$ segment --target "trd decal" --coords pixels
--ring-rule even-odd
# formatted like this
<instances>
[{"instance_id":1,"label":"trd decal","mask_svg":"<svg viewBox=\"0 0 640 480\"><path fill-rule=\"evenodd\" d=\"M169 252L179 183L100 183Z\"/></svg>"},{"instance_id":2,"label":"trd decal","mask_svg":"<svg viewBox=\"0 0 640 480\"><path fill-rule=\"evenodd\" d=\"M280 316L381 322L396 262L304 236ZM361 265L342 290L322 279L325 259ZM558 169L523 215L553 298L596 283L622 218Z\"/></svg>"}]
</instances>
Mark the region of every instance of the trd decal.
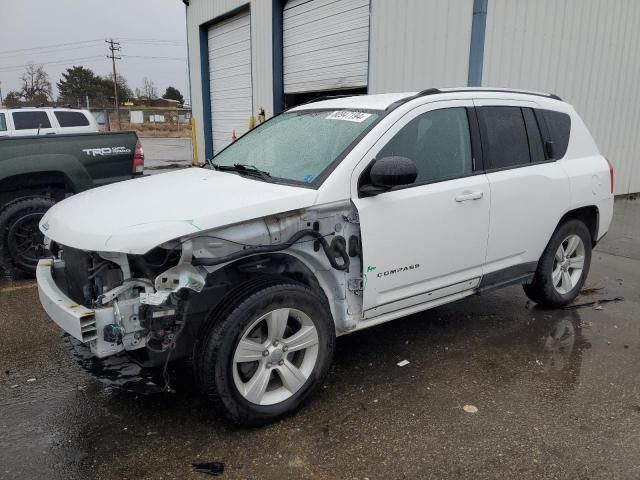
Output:
<instances>
[{"instance_id":1,"label":"trd decal","mask_svg":"<svg viewBox=\"0 0 640 480\"><path fill-rule=\"evenodd\" d=\"M81 150L89 156L102 156L111 155L126 154L131 153L131 150L124 146L118 146L114 147L110 147L86 149Z\"/></svg>"}]
</instances>

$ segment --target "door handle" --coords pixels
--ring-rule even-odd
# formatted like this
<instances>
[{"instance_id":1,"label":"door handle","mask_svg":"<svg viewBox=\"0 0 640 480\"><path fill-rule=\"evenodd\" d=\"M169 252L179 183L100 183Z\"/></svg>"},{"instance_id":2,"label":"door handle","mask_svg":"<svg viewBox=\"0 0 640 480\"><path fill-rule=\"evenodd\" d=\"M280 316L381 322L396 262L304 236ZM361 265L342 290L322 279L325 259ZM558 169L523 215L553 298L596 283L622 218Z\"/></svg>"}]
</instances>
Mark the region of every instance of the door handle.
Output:
<instances>
[{"instance_id":1,"label":"door handle","mask_svg":"<svg viewBox=\"0 0 640 480\"><path fill-rule=\"evenodd\" d=\"M473 200L477 200L483 198L483 192L481 191L471 191L465 190L460 194L455 197L456 202L463 202Z\"/></svg>"}]
</instances>

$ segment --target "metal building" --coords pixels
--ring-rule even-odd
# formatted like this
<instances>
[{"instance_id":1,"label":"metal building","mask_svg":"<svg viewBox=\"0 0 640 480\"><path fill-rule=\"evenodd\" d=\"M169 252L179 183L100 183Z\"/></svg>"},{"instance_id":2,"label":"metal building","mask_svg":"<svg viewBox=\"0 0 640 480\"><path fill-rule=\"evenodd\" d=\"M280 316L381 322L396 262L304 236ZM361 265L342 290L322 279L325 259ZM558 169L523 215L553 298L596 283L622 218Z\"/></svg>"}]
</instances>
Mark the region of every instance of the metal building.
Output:
<instances>
[{"instance_id":1,"label":"metal building","mask_svg":"<svg viewBox=\"0 0 640 480\"><path fill-rule=\"evenodd\" d=\"M319 95L332 94L414 91L436 86L488 86L518 88L553 92L575 106L590 128L603 154L609 158L616 168L616 194L640 191L640 59L640 1L624 0L404 0L183 0L187 5L187 20L192 107L196 119L199 159L209 158L248 129L250 117L262 107L269 116Z\"/></svg>"}]
</instances>

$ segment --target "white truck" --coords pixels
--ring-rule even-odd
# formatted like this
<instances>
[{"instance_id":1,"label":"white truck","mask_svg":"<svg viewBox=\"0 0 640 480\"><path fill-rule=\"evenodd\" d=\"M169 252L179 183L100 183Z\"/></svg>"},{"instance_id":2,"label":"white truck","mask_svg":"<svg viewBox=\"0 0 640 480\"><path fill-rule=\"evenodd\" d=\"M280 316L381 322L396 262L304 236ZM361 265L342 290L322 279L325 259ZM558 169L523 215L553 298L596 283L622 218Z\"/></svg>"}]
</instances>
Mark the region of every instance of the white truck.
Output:
<instances>
[{"instance_id":1,"label":"white truck","mask_svg":"<svg viewBox=\"0 0 640 480\"><path fill-rule=\"evenodd\" d=\"M20 108L4 109L0 108L0 137L58 134L94 133L100 131L97 123L90 111L69 108L49 107L22 107Z\"/></svg>"},{"instance_id":2,"label":"white truck","mask_svg":"<svg viewBox=\"0 0 640 480\"><path fill-rule=\"evenodd\" d=\"M219 153L207 166L115 184L75 195L50 209L39 225L50 241L54 258L40 261L36 272L42 305L51 318L70 335L88 344L97 357L127 354L146 366L189 357L201 390L237 424L250 425L266 423L298 409L323 380L332 361L336 337L469 296L520 283L531 300L547 307L564 306L576 297L588 274L592 248L609 229L613 206L613 171L574 109L554 95L491 89L431 89L416 93L400 93L328 99L296 107L255 128Z\"/></svg>"}]
</instances>

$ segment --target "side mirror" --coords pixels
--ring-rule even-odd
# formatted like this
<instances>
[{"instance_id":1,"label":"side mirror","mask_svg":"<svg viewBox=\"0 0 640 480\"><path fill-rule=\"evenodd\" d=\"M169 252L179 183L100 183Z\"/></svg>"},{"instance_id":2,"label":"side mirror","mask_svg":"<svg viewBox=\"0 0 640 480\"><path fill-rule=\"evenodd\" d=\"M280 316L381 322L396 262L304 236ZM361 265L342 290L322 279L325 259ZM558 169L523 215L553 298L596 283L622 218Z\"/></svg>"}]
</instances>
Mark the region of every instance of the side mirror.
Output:
<instances>
[{"instance_id":1,"label":"side mirror","mask_svg":"<svg viewBox=\"0 0 640 480\"><path fill-rule=\"evenodd\" d=\"M416 180L418 173L417 168L414 162L408 158L399 156L389 156L374 161L369 170L369 175L370 183L362 185L359 192L365 196L372 196L390 190L394 187L412 184Z\"/></svg>"}]
</instances>

